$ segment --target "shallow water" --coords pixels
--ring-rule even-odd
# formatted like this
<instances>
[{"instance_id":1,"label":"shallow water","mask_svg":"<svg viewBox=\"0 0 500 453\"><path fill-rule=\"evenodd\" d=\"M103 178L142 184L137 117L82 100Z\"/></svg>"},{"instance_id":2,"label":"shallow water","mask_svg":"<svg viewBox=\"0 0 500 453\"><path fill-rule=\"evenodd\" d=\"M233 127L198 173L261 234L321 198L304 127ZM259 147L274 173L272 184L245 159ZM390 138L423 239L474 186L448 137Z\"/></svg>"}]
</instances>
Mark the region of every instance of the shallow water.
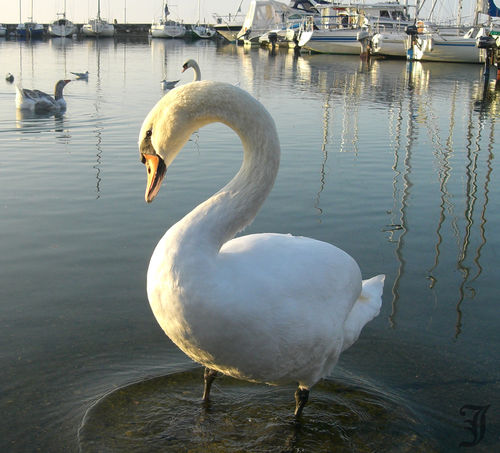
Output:
<instances>
[{"instance_id":1,"label":"shallow water","mask_svg":"<svg viewBox=\"0 0 500 453\"><path fill-rule=\"evenodd\" d=\"M183 439L189 422L198 426L197 442L185 448L203 449L204 429L218 451L273 451L274 447L299 451L317 449L321 442L360 452L373 441L380 451L411 451L412 442L424 442L425 451L458 451L462 442L475 443L473 451L494 451L500 448L499 352L497 280L499 244L499 180L495 157L499 139L500 100L491 85L483 92L482 67L471 65L409 64L401 61L362 62L356 57L271 54L266 50L177 41L52 41L29 44L0 40L0 60L5 72L12 72L24 87L51 91L56 80L88 69L89 81L72 81L65 89L68 110L60 117L26 117L16 113L13 84L0 82L1 224L0 258L1 404L0 448L4 451L110 451L128 448L147 451L168 447L168 438ZM358 261L365 277L383 272L387 275L381 315L365 328L358 342L344 354L329 380L313 391L298 433L287 416L293 409L293 388L276 389L221 379L207 415L196 395L202 393L195 374L181 374L194 365L163 335L147 305L145 275L152 249L166 229L231 178L241 162L239 140L222 125L211 125L197 132L177 159L158 198L150 205L144 204L145 172L138 155L137 137L143 118L163 93L159 83L164 78L190 82L192 74L179 72L187 57L199 60L203 78L236 83L262 101L275 119L282 144L282 164L273 191L248 232L275 231L310 236L339 245ZM372 402L365 415L378 408L384 424L370 423L338 402L344 389ZM189 392L182 402L183 424L174 424L169 394ZM128 418L135 397L145 402ZM99 432L99 416L112 421ZM290 444L280 444L283 432L290 437Z\"/></svg>"}]
</instances>

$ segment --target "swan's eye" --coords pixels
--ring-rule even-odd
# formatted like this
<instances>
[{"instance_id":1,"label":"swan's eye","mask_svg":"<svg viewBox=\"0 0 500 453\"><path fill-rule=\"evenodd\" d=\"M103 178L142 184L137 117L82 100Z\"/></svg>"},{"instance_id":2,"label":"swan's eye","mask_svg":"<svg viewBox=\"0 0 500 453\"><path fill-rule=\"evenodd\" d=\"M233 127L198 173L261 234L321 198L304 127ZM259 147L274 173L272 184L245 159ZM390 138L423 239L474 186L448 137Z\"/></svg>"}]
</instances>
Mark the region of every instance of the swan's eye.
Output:
<instances>
[{"instance_id":1,"label":"swan's eye","mask_svg":"<svg viewBox=\"0 0 500 453\"><path fill-rule=\"evenodd\" d=\"M152 135L152 131L150 128L146 133L146 138L150 138Z\"/></svg>"}]
</instances>

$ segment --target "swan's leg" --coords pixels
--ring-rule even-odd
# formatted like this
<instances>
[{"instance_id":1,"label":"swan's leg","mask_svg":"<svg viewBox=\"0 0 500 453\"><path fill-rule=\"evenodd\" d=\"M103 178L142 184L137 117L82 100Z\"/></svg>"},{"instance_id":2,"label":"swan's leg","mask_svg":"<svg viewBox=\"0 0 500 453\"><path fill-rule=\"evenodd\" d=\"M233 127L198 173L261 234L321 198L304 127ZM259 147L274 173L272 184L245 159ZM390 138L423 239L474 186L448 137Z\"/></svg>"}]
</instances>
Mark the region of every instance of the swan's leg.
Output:
<instances>
[{"instance_id":1,"label":"swan's leg","mask_svg":"<svg viewBox=\"0 0 500 453\"><path fill-rule=\"evenodd\" d=\"M209 400L210 390L211 390L211 386L213 382L217 376L217 371L211 369L207 367L205 367L204 372L204 386L203 401L206 402Z\"/></svg>"},{"instance_id":2,"label":"swan's leg","mask_svg":"<svg viewBox=\"0 0 500 453\"><path fill-rule=\"evenodd\" d=\"M310 391L306 388L302 388L300 387L296 390L295 395L296 405L295 414L294 414L296 418L300 417L303 409L306 404L307 403Z\"/></svg>"}]
</instances>

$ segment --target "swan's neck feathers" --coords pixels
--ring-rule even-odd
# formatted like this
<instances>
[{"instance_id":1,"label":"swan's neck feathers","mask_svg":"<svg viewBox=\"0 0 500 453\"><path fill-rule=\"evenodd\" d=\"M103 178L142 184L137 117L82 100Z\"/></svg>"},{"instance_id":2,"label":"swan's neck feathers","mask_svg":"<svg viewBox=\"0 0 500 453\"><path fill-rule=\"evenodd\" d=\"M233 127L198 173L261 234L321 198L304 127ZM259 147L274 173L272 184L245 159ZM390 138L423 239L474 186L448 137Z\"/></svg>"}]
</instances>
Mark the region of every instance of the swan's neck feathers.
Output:
<instances>
[{"instance_id":1,"label":"swan's neck feathers","mask_svg":"<svg viewBox=\"0 0 500 453\"><path fill-rule=\"evenodd\" d=\"M244 153L242 166L233 179L218 192L197 207L174 226L175 234L175 246L180 247L189 244L189 247L208 248L217 253L222 245L251 223L272 188L279 167L280 149L278 137L273 119L261 105L245 92L236 88L232 95L227 96L227 84L225 89L219 97L216 92L202 98L194 112L191 112L189 130L193 132L202 126L214 122L221 122L232 128L239 136L242 142ZM192 85L198 85L206 82L199 82Z\"/></svg>"}]
</instances>

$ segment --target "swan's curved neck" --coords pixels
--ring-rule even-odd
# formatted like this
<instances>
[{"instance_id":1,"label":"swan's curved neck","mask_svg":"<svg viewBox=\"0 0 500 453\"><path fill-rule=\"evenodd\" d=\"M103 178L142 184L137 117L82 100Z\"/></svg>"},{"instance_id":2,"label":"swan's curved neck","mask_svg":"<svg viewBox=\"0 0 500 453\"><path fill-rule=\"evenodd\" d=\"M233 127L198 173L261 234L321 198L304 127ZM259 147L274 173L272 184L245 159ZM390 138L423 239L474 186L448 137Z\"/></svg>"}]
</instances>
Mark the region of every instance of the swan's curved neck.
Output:
<instances>
[{"instance_id":1,"label":"swan's curved neck","mask_svg":"<svg viewBox=\"0 0 500 453\"><path fill-rule=\"evenodd\" d=\"M240 137L244 152L243 162L237 174L225 187L197 207L179 222L176 227L182 234L175 239L181 244L203 248L209 248L216 254L224 244L251 223L273 186L279 166L280 152L279 140L273 119L263 107L250 96L246 94L237 98L230 96L216 98L212 96L199 105L191 125L193 131L208 123L221 122L232 128Z\"/></svg>"},{"instance_id":2,"label":"swan's curved neck","mask_svg":"<svg viewBox=\"0 0 500 453\"><path fill-rule=\"evenodd\" d=\"M194 76L193 81L200 81L201 79L201 71L199 66L197 63L193 63L192 66L192 67L194 71Z\"/></svg>"}]
</instances>

